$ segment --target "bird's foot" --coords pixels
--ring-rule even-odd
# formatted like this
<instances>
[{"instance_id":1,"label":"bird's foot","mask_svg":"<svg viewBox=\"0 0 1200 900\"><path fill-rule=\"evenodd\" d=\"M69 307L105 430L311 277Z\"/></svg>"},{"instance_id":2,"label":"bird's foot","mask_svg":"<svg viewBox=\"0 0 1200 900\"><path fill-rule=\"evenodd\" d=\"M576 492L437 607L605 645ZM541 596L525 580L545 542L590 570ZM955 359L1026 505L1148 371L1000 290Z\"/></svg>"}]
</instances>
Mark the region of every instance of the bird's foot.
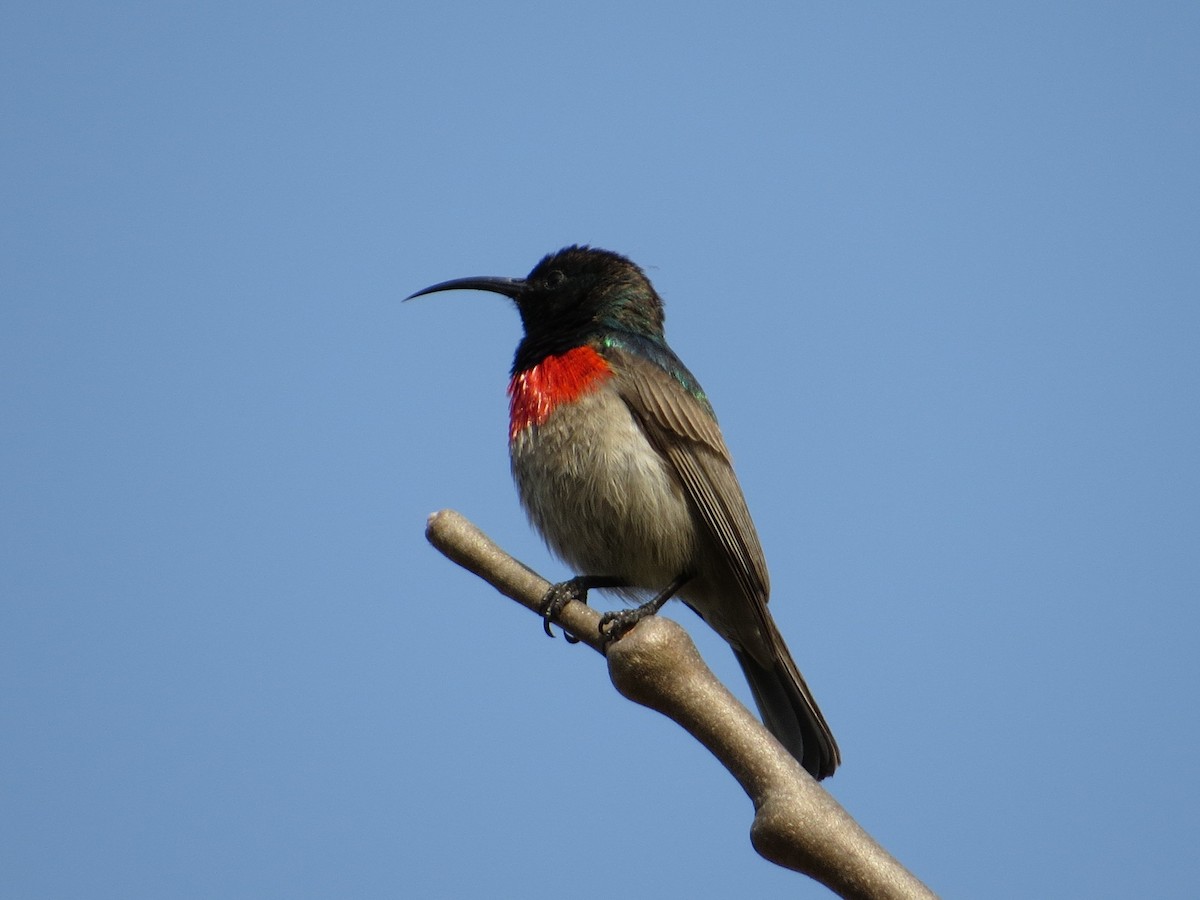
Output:
<instances>
[{"instance_id":1,"label":"bird's foot","mask_svg":"<svg viewBox=\"0 0 1200 900\"><path fill-rule=\"evenodd\" d=\"M541 611L545 633L550 637L554 637L551 627L552 619L557 618L569 602L576 601L586 604L589 590L596 588L623 586L624 582L615 576L579 576L552 585L543 597ZM569 643L578 643L579 639L564 631L564 636Z\"/></svg>"},{"instance_id":2,"label":"bird's foot","mask_svg":"<svg viewBox=\"0 0 1200 900\"><path fill-rule=\"evenodd\" d=\"M665 603L675 595L691 578L690 574L685 573L679 576L655 597L638 607L608 612L602 615L599 624L599 631L603 640L606 645L621 638L644 618L657 614Z\"/></svg>"},{"instance_id":3,"label":"bird's foot","mask_svg":"<svg viewBox=\"0 0 1200 900\"><path fill-rule=\"evenodd\" d=\"M639 622L644 618L657 612L657 608L650 608L652 604L645 604L635 608L612 611L604 613L601 617L598 628L602 638L606 644L611 643L621 638Z\"/></svg>"},{"instance_id":4,"label":"bird's foot","mask_svg":"<svg viewBox=\"0 0 1200 900\"><path fill-rule=\"evenodd\" d=\"M553 584L543 597L541 612L543 619L543 627L547 636L554 637L551 627L552 619L557 618L567 604L573 601L587 603L588 586L580 583L581 578L574 578L559 583ZM574 636L564 631L564 636L570 644L579 641Z\"/></svg>"}]
</instances>

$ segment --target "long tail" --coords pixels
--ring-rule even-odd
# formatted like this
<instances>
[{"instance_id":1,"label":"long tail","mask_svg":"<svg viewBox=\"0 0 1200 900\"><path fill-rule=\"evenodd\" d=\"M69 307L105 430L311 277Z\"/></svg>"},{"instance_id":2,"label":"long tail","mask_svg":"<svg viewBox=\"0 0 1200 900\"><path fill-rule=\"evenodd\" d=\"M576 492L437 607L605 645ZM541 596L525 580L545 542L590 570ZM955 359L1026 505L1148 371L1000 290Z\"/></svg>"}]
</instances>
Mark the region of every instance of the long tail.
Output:
<instances>
[{"instance_id":1,"label":"long tail","mask_svg":"<svg viewBox=\"0 0 1200 900\"><path fill-rule=\"evenodd\" d=\"M814 778L819 780L832 775L841 761L840 752L832 733L775 625L767 615L768 637L773 665L767 668L746 652L735 648L735 655L744 672L765 725L771 732Z\"/></svg>"}]
</instances>

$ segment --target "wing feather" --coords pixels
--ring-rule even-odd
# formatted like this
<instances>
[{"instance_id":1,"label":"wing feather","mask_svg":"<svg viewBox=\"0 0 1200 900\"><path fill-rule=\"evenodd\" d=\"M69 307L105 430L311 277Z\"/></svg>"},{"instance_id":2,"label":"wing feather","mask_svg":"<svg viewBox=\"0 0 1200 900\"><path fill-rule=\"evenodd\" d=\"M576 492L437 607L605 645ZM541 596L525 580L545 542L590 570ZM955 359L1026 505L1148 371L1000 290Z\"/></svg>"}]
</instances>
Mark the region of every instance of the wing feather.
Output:
<instances>
[{"instance_id":1,"label":"wing feather","mask_svg":"<svg viewBox=\"0 0 1200 900\"><path fill-rule=\"evenodd\" d=\"M840 763L840 751L828 726L767 609L769 578L763 552L716 420L692 376L670 352L656 344L654 355L636 354L611 343L602 352L611 362L620 394L654 446L667 458L695 507L746 600L742 614L725 615L718 630L733 646L766 724L816 779L831 775Z\"/></svg>"},{"instance_id":2,"label":"wing feather","mask_svg":"<svg viewBox=\"0 0 1200 900\"><path fill-rule=\"evenodd\" d=\"M742 492L732 468L730 454L709 408L681 385L680 381L658 364L621 349L609 349L607 353L617 378L617 388L652 442L673 466L684 488L698 510L717 547L722 551L746 597L756 604L766 602L769 595L769 575L761 546Z\"/></svg>"}]
</instances>

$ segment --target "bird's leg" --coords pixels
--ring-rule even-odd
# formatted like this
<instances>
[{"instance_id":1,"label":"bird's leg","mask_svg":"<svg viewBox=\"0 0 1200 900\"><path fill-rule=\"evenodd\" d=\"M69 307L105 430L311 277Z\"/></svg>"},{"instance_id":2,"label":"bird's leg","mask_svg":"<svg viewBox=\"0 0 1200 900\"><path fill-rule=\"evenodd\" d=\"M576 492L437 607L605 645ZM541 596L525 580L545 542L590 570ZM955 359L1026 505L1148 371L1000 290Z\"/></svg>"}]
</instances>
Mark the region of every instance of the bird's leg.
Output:
<instances>
[{"instance_id":1,"label":"bird's leg","mask_svg":"<svg viewBox=\"0 0 1200 900\"><path fill-rule=\"evenodd\" d=\"M545 633L550 637L554 636L551 630L551 618L557 616L568 603L574 600L586 604L588 591L595 588L613 588L626 586L626 582L618 576L578 576L571 579L552 585L543 598L541 611ZM579 641L572 636L566 633L567 640L573 644Z\"/></svg>"},{"instance_id":2,"label":"bird's leg","mask_svg":"<svg viewBox=\"0 0 1200 900\"><path fill-rule=\"evenodd\" d=\"M607 643L618 639L645 617L656 614L668 600L672 598L693 576L689 573L682 573L657 595L647 602L635 608L607 612L602 615L599 625L599 631Z\"/></svg>"}]
</instances>

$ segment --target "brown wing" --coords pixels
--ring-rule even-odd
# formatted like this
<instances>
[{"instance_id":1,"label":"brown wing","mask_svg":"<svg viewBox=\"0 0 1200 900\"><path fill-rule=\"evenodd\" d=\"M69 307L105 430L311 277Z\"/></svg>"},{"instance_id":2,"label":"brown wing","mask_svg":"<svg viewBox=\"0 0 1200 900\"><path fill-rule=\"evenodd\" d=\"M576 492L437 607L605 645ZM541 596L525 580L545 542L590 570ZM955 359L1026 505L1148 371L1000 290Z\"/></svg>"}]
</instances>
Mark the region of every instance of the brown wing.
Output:
<instances>
[{"instance_id":1,"label":"brown wing","mask_svg":"<svg viewBox=\"0 0 1200 900\"><path fill-rule=\"evenodd\" d=\"M651 441L674 467L686 492L695 504L714 541L727 560L747 599L756 604L766 603L769 595L769 575L759 540L718 425L704 405L684 389L671 375L655 364L621 349L608 349L605 354L613 365L619 392L642 425Z\"/></svg>"},{"instance_id":2,"label":"brown wing","mask_svg":"<svg viewBox=\"0 0 1200 900\"><path fill-rule=\"evenodd\" d=\"M733 646L767 726L815 778L831 775L841 761L837 743L768 611L769 579L762 549L717 423L707 408L658 365L617 347L604 350L613 367L619 392L653 444L670 462L741 588L747 604L741 610L722 617L724 628L717 628Z\"/></svg>"}]
</instances>

